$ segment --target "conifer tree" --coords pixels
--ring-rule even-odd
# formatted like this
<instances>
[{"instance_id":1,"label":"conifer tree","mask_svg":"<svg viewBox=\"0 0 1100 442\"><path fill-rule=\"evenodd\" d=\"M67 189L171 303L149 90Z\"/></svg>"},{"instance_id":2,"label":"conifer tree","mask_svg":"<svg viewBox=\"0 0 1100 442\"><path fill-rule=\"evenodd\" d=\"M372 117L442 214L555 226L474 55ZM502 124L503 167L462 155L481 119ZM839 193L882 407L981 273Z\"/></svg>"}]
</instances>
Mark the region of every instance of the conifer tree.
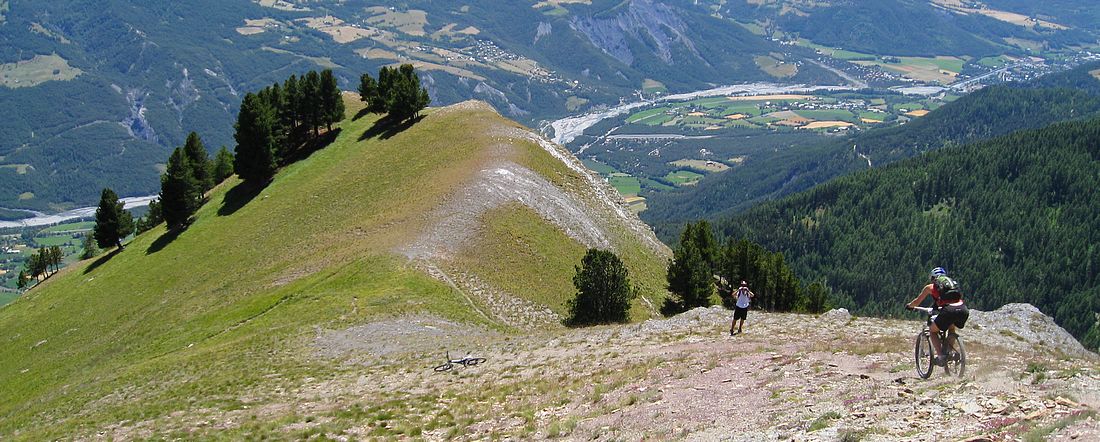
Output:
<instances>
[{"instance_id":1,"label":"conifer tree","mask_svg":"<svg viewBox=\"0 0 1100 442\"><path fill-rule=\"evenodd\" d=\"M291 132L297 129L301 119L300 112L302 99L299 78L295 75L291 75L284 83L283 90L285 97L285 106L279 114L279 118L283 120L283 125Z\"/></svg>"},{"instance_id":2,"label":"conifer tree","mask_svg":"<svg viewBox=\"0 0 1100 442\"><path fill-rule=\"evenodd\" d=\"M319 127L323 121L321 90L321 84L320 75L315 71L310 71L304 76L300 86L300 92L302 95L302 116L308 130L312 130L315 136L319 135Z\"/></svg>"},{"instance_id":3,"label":"conifer tree","mask_svg":"<svg viewBox=\"0 0 1100 442\"><path fill-rule=\"evenodd\" d=\"M267 104L256 95L249 93L244 98L235 128L236 128L235 138L237 143L233 166L236 173L244 180L250 182L265 182L273 178L276 168L275 151L276 147L273 129L274 112Z\"/></svg>"},{"instance_id":4,"label":"conifer tree","mask_svg":"<svg viewBox=\"0 0 1100 442\"><path fill-rule=\"evenodd\" d=\"M580 266L575 267L574 285L577 290L575 297L569 303L570 316L566 322L571 325L587 325L627 321L630 302L635 295L630 284L628 271L623 263L614 253L605 250L589 249L584 257Z\"/></svg>"},{"instance_id":5,"label":"conifer tree","mask_svg":"<svg viewBox=\"0 0 1100 442\"><path fill-rule=\"evenodd\" d=\"M162 207L159 198L151 201L148 207L148 210L145 215L137 221L135 229L137 234L140 234L153 228L164 221Z\"/></svg>"},{"instance_id":6,"label":"conifer tree","mask_svg":"<svg viewBox=\"0 0 1100 442\"><path fill-rule=\"evenodd\" d=\"M99 255L100 251L96 244L95 240L92 235L85 235L82 242L82 250L81 259L89 259Z\"/></svg>"},{"instance_id":7,"label":"conifer tree","mask_svg":"<svg viewBox=\"0 0 1100 442\"><path fill-rule=\"evenodd\" d=\"M322 116L322 120L326 125L327 130L331 131L332 124L343 120L345 112L345 108L340 90L336 79L331 69L326 69L320 73L320 92Z\"/></svg>"},{"instance_id":8,"label":"conifer tree","mask_svg":"<svg viewBox=\"0 0 1100 442\"><path fill-rule=\"evenodd\" d=\"M380 94L378 82L368 73L363 73L360 78L360 84L358 88L361 101L365 103L367 112L374 113L385 113L385 103Z\"/></svg>"},{"instance_id":9,"label":"conifer tree","mask_svg":"<svg viewBox=\"0 0 1100 442\"><path fill-rule=\"evenodd\" d=\"M101 192L101 199L95 215L95 224L93 235L99 247L104 249L113 246L117 246L119 250L123 249L122 240L133 232L133 222L131 214L123 208L123 204L113 190L106 188Z\"/></svg>"},{"instance_id":10,"label":"conifer tree","mask_svg":"<svg viewBox=\"0 0 1100 442\"><path fill-rule=\"evenodd\" d=\"M403 121L415 117L431 102L427 90L421 87L419 76L415 72L414 67L410 64L402 64L394 81L393 88L389 95L390 99L389 110L390 115L399 121Z\"/></svg>"},{"instance_id":11,"label":"conifer tree","mask_svg":"<svg viewBox=\"0 0 1100 442\"><path fill-rule=\"evenodd\" d=\"M62 264L64 257L64 253L60 246L50 246L49 251L50 262L54 267L54 271L55 273L60 270L60 265Z\"/></svg>"},{"instance_id":12,"label":"conifer tree","mask_svg":"<svg viewBox=\"0 0 1100 442\"><path fill-rule=\"evenodd\" d=\"M189 223L192 216L201 204L201 189L199 184L195 179L189 159L178 147L173 152L168 161L166 173L161 177L161 192L159 197L162 214L169 230L178 230L184 228Z\"/></svg>"},{"instance_id":13,"label":"conifer tree","mask_svg":"<svg viewBox=\"0 0 1100 442\"><path fill-rule=\"evenodd\" d=\"M212 174L212 164L205 146L198 134L192 131L187 138L184 147L184 153L187 157L193 177L200 187L202 192L209 190L214 186L214 180Z\"/></svg>"},{"instance_id":14,"label":"conifer tree","mask_svg":"<svg viewBox=\"0 0 1100 442\"><path fill-rule=\"evenodd\" d=\"M29 277L25 269L21 269L17 277L17 282L16 280L17 287L21 290L26 288L28 283L28 279Z\"/></svg>"},{"instance_id":15,"label":"conifer tree","mask_svg":"<svg viewBox=\"0 0 1100 442\"><path fill-rule=\"evenodd\" d=\"M215 184L219 184L234 173L233 162L234 164L234 155L224 146L222 146L214 158L213 163L212 174Z\"/></svg>"}]
</instances>

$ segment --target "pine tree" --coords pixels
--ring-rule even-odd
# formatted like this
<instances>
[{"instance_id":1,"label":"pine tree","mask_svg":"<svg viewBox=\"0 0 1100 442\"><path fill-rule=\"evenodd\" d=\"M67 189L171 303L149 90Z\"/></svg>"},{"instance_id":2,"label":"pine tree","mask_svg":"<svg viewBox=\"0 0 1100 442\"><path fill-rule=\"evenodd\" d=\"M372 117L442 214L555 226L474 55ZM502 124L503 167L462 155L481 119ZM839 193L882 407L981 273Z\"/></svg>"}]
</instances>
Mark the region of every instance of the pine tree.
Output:
<instances>
[{"instance_id":1,"label":"pine tree","mask_svg":"<svg viewBox=\"0 0 1100 442\"><path fill-rule=\"evenodd\" d=\"M84 260L92 258L99 255L100 251L96 244L95 239L90 235L85 235L82 242L82 250L81 259Z\"/></svg>"},{"instance_id":2,"label":"pine tree","mask_svg":"<svg viewBox=\"0 0 1100 442\"><path fill-rule=\"evenodd\" d=\"M385 102L380 95L378 82L367 73L361 74L360 83L358 90L361 101L365 103L367 112L374 113L386 113Z\"/></svg>"},{"instance_id":3,"label":"pine tree","mask_svg":"<svg viewBox=\"0 0 1100 442\"><path fill-rule=\"evenodd\" d=\"M628 321L628 310L635 293L631 288L628 271L623 263L614 253L605 250L589 249L584 257L580 266L575 267L574 285L577 290L575 297L569 303L570 316L566 322L571 325L586 325Z\"/></svg>"},{"instance_id":4,"label":"pine tree","mask_svg":"<svg viewBox=\"0 0 1100 442\"><path fill-rule=\"evenodd\" d=\"M136 232L140 234L153 228L162 222L164 222L162 206L159 199L152 200L148 206L148 210L144 216L137 221L136 225Z\"/></svg>"},{"instance_id":5,"label":"pine tree","mask_svg":"<svg viewBox=\"0 0 1100 442\"><path fill-rule=\"evenodd\" d=\"M113 246L117 246L119 250L123 249L122 240L133 232L133 222L131 214L123 208L123 204L113 190L106 188L101 192L101 199L95 215L95 224L93 235L99 247L104 249Z\"/></svg>"},{"instance_id":6,"label":"pine tree","mask_svg":"<svg viewBox=\"0 0 1100 442\"><path fill-rule=\"evenodd\" d=\"M200 186L202 193L210 190L215 185L212 173L212 164L205 146L198 134L192 131L187 138L184 147L184 151L190 164L190 169L195 180Z\"/></svg>"},{"instance_id":7,"label":"pine tree","mask_svg":"<svg viewBox=\"0 0 1100 442\"><path fill-rule=\"evenodd\" d=\"M60 266L63 262L64 257L64 253L60 246L55 245L49 248L50 263L54 266L54 271L55 273L60 270Z\"/></svg>"},{"instance_id":8,"label":"pine tree","mask_svg":"<svg viewBox=\"0 0 1100 442\"><path fill-rule=\"evenodd\" d=\"M313 131L315 137L319 134L319 127L323 121L321 90L321 82L319 74L315 71L310 71L304 76L300 86L300 92L302 95L301 109L303 121L305 122L307 129Z\"/></svg>"},{"instance_id":9,"label":"pine tree","mask_svg":"<svg viewBox=\"0 0 1100 442\"><path fill-rule=\"evenodd\" d=\"M273 177L276 169L275 152L276 147L273 129L274 112L267 104L256 95L248 93L243 100L236 125L235 138L237 142L233 165L236 172L243 180L250 182L266 182Z\"/></svg>"},{"instance_id":10,"label":"pine tree","mask_svg":"<svg viewBox=\"0 0 1100 442\"><path fill-rule=\"evenodd\" d=\"M234 173L233 165L234 163L234 155L224 146L222 146L216 155L213 161L212 176L214 180L215 184L219 184Z\"/></svg>"},{"instance_id":11,"label":"pine tree","mask_svg":"<svg viewBox=\"0 0 1100 442\"><path fill-rule=\"evenodd\" d=\"M331 69L325 69L320 76L320 92L322 112L323 116L322 120L326 125L327 130L331 131L332 124L343 120L345 116L345 108L340 90L336 79Z\"/></svg>"},{"instance_id":12,"label":"pine tree","mask_svg":"<svg viewBox=\"0 0 1100 442\"><path fill-rule=\"evenodd\" d=\"M173 152L169 159L166 172L161 178L161 190L159 198L162 214L169 230L180 230L189 224L191 216L195 213L201 204L201 187L194 177L189 159L178 147Z\"/></svg>"},{"instance_id":13,"label":"pine tree","mask_svg":"<svg viewBox=\"0 0 1100 442\"><path fill-rule=\"evenodd\" d=\"M410 64L402 64L396 75L392 89L389 93L389 114L398 121L403 121L415 117L431 102L427 90L421 87L419 76L415 72L414 67Z\"/></svg>"},{"instance_id":14,"label":"pine tree","mask_svg":"<svg viewBox=\"0 0 1100 442\"><path fill-rule=\"evenodd\" d=\"M713 292L712 274L707 270L707 265L702 253L693 241L683 241L675 251L666 276L669 291L674 295L668 299L663 309L666 314L678 313L697 307L705 307L710 305L710 297Z\"/></svg>"},{"instance_id":15,"label":"pine tree","mask_svg":"<svg viewBox=\"0 0 1100 442\"><path fill-rule=\"evenodd\" d=\"M288 130L292 132L297 129L301 120L300 111L302 98L299 78L295 75L291 75L284 83L285 107L279 115L279 119L283 120L283 124Z\"/></svg>"},{"instance_id":16,"label":"pine tree","mask_svg":"<svg viewBox=\"0 0 1100 442\"><path fill-rule=\"evenodd\" d=\"M16 280L17 287L21 290L26 288L28 284L29 277L26 270L21 269L17 277L17 282Z\"/></svg>"},{"instance_id":17,"label":"pine tree","mask_svg":"<svg viewBox=\"0 0 1100 442\"><path fill-rule=\"evenodd\" d=\"M288 157L290 152L293 148L294 141L289 132L290 128L283 125L282 115L287 107L287 100L283 91L278 83L274 83L273 85L262 89L258 96L273 111L272 130L276 147L275 153L276 163L280 164L284 159Z\"/></svg>"}]
</instances>

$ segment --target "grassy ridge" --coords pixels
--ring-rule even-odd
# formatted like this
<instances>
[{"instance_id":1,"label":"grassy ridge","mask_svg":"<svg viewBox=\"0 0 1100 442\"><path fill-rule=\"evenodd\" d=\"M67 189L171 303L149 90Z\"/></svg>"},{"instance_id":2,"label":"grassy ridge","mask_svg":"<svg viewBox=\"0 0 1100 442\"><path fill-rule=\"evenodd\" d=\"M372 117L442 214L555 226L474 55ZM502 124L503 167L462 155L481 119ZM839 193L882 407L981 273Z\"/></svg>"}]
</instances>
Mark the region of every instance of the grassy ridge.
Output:
<instances>
[{"instance_id":1,"label":"grassy ridge","mask_svg":"<svg viewBox=\"0 0 1100 442\"><path fill-rule=\"evenodd\" d=\"M325 362L308 359L314 325L335 330L378 317L421 311L472 324L485 321L469 309L464 298L445 285L411 268L390 250L414 237L426 223L423 215L467 179L489 155L491 125L514 125L484 107L454 112L432 112L423 121L387 139L361 138L375 123L375 115L342 122L334 144L285 169L262 192L248 192L234 178L215 189L189 229L173 239L160 227L135 238L122 253L72 266L0 311L0 355L0 438L67 438L123 420L139 422L182 409L240 407L240 397L251 389L291 388L306 377L323 378L330 371ZM533 170L554 168L550 155L530 153ZM553 273L551 284L567 284L570 276ZM556 180L577 179L563 174Z\"/></svg>"}]
</instances>

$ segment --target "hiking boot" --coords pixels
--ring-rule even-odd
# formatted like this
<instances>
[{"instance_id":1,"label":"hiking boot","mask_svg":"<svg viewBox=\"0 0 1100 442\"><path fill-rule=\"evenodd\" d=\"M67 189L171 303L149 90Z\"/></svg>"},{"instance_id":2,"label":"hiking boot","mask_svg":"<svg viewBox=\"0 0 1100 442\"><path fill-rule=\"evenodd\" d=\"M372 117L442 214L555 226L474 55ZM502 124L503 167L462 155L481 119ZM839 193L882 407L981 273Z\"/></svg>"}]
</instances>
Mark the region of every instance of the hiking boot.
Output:
<instances>
[{"instance_id":1,"label":"hiking boot","mask_svg":"<svg viewBox=\"0 0 1100 442\"><path fill-rule=\"evenodd\" d=\"M943 367L947 366L946 365L947 359L945 356L941 355L937 355L934 359L934 361L935 365Z\"/></svg>"}]
</instances>

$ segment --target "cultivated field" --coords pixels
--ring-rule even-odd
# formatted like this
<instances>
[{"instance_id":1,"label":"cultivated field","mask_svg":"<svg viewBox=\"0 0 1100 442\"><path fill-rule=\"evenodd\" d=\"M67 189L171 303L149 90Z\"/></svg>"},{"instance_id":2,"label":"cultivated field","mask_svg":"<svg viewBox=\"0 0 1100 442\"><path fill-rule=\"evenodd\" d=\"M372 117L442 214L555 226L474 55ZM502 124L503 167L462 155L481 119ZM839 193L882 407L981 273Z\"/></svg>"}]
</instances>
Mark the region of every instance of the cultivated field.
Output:
<instances>
[{"instance_id":1,"label":"cultivated field","mask_svg":"<svg viewBox=\"0 0 1100 442\"><path fill-rule=\"evenodd\" d=\"M74 79L81 74L81 70L70 66L66 60L57 54L37 55L31 59L14 63L0 64L0 86L11 88L33 87L48 81L66 81Z\"/></svg>"}]
</instances>

